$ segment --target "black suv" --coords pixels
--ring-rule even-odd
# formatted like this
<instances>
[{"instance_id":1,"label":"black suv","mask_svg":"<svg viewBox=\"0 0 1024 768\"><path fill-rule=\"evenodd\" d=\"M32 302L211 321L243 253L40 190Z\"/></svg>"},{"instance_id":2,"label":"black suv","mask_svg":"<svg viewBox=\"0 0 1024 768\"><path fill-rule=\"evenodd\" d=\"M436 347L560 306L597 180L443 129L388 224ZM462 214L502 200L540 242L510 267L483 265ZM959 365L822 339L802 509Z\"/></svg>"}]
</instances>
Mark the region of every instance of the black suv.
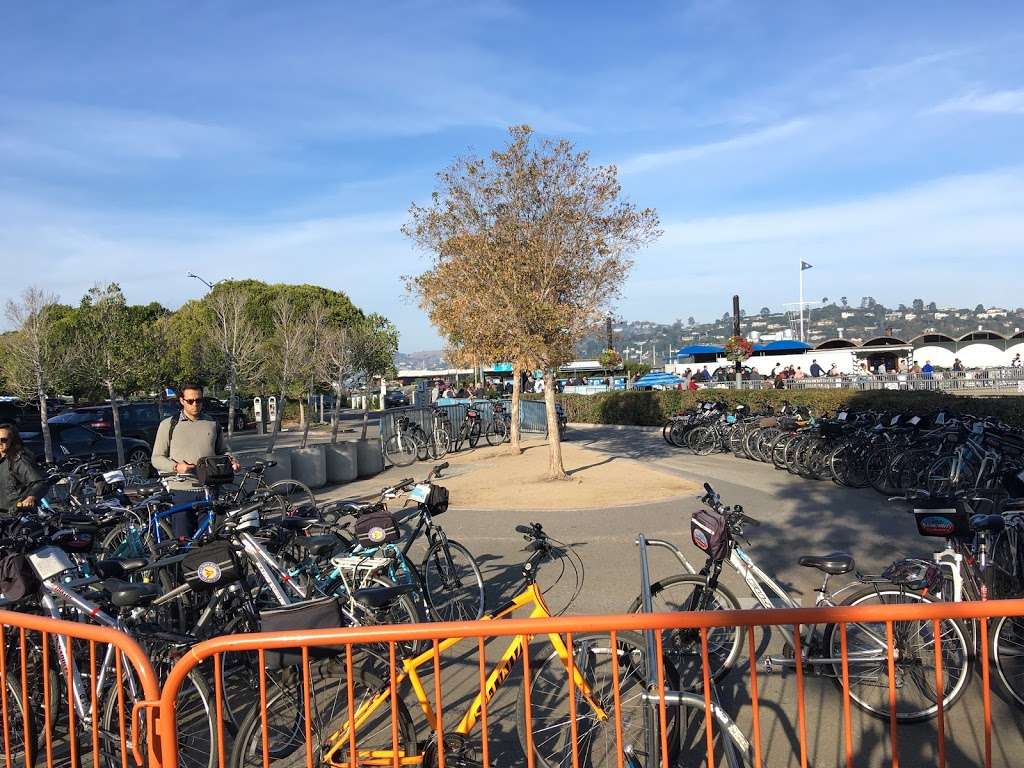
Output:
<instances>
[{"instance_id":1,"label":"black suv","mask_svg":"<svg viewBox=\"0 0 1024 768\"><path fill-rule=\"evenodd\" d=\"M229 411L227 402L211 397L205 397L202 413L207 416L216 420L224 430L227 430ZM236 406L234 418L235 423L233 432L241 432L249 426L249 419L243 408ZM161 406L167 410L167 415L180 413L180 401L168 401Z\"/></svg>"},{"instance_id":2,"label":"black suv","mask_svg":"<svg viewBox=\"0 0 1024 768\"><path fill-rule=\"evenodd\" d=\"M164 403L144 402L127 402L119 404L118 408L123 436L141 440L152 447L161 420L177 412ZM49 424L78 424L106 436L114 436L113 414L111 405L99 405L73 408L49 419Z\"/></svg>"}]
</instances>

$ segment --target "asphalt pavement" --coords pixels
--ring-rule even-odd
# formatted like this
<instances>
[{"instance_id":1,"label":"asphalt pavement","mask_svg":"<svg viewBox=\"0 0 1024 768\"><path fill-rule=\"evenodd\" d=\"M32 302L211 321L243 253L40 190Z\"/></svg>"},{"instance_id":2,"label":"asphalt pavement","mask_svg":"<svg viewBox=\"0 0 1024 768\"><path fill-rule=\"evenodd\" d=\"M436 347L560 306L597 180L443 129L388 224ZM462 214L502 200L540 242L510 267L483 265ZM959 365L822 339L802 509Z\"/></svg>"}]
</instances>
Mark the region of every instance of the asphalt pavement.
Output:
<instances>
[{"instance_id":1,"label":"asphalt pavement","mask_svg":"<svg viewBox=\"0 0 1024 768\"><path fill-rule=\"evenodd\" d=\"M930 542L918 536L912 517L871 490L855 490L798 478L769 466L724 455L697 457L665 444L658 428L590 427L573 425L567 434L570 440L608 455L609 462L629 458L698 483L710 482L728 504L739 504L762 525L749 529L747 549L759 566L786 588L798 603L812 606L822 573L796 564L799 555L849 551L856 559L858 572L877 573L898 557L930 557ZM565 605L577 587L574 572L555 562L544 567L539 580L553 609L578 614L624 612L640 591L639 558L634 541L638 533L675 542L698 568L701 554L689 541L689 517L700 505L695 496L636 507L526 513L459 509L456 497L450 510L437 522L475 554L487 583L492 606L522 587L521 564L527 556L513 526L530 521L540 522L550 535L570 545L582 558L584 583L574 604ZM763 674L758 675L764 766L801 765L795 675ZM841 693L830 677L805 677L807 765L845 765ZM984 744L980 674L973 674L967 693L946 715L946 759L949 766L983 765ZM1024 717L992 680L992 765L1015 766L1024 764ZM892 762L888 724L852 709L855 765L874 766ZM899 727L898 750L902 766L936 765L936 722ZM720 685L721 702L747 734L751 733L750 678L748 665L742 664ZM366 494L400 477L426 475L428 465L418 464L332 491L330 496ZM462 671L445 678L446 691L473 690L475 662L470 655L451 660ZM680 566L666 551L651 552L652 577L659 578L680 572ZM756 633L759 653L780 651L779 631ZM730 571L722 580L750 605L749 590ZM511 717L514 699L502 691L494 709ZM512 738L510 722L494 735L503 744ZM696 727L696 756L702 730ZM833 589L846 577L835 577Z\"/></svg>"}]
</instances>

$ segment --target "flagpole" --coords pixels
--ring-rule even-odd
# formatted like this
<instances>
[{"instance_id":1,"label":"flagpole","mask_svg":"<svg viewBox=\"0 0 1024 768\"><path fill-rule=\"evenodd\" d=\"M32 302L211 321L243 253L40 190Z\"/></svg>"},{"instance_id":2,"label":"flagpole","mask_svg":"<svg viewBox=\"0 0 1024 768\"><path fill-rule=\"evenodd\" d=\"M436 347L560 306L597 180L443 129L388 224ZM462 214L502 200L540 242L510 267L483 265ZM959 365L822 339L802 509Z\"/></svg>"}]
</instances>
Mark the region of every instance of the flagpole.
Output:
<instances>
[{"instance_id":1,"label":"flagpole","mask_svg":"<svg viewBox=\"0 0 1024 768\"><path fill-rule=\"evenodd\" d=\"M803 279L803 273L804 269L802 260L800 260L798 265L799 273L799 324L800 342L804 341L804 319L803 312L804 302Z\"/></svg>"}]
</instances>

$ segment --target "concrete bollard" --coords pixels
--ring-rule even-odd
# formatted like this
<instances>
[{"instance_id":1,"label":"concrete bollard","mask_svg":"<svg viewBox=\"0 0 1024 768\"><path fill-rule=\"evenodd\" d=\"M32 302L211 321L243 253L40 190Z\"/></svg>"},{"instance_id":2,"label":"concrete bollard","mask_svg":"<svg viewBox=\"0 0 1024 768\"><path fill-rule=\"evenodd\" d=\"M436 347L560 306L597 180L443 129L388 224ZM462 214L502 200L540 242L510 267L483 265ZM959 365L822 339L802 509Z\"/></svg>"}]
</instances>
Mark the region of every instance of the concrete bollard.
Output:
<instances>
[{"instance_id":1,"label":"concrete bollard","mask_svg":"<svg viewBox=\"0 0 1024 768\"><path fill-rule=\"evenodd\" d=\"M276 449L270 458L277 462L276 466L268 469L263 473L263 478L268 484L279 480L290 479L292 470L290 452L286 449ZM239 452L236 456L243 467L251 465L258 461L265 461L267 457L264 450Z\"/></svg>"},{"instance_id":2,"label":"concrete bollard","mask_svg":"<svg viewBox=\"0 0 1024 768\"><path fill-rule=\"evenodd\" d=\"M380 438L368 438L355 441L357 448L357 463L358 477L362 478L378 474L384 470L384 460L381 448Z\"/></svg>"},{"instance_id":3,"label":"concrete bollard","mask_svg":"<svg viewBox=\"0 0 1024 768\"><path fill-rule=\"evenodd\" d=\"M325 447L321 445L304 448L290 448L292 478L304 484L311 489L321 488L327 483L327 477Z\"/></svg>"},{"instance_id":4,"label":"concrete bollard","mask_svg":"<svg viewBox=\"0 0 1024 768\"><path fill-rule=\"evenodd\" d=\"M326 467L327 481L331 483L348 483L358 478L357 446L355 442L345 441L334 444L325 445Z\"/></svg>"}]
</instances>

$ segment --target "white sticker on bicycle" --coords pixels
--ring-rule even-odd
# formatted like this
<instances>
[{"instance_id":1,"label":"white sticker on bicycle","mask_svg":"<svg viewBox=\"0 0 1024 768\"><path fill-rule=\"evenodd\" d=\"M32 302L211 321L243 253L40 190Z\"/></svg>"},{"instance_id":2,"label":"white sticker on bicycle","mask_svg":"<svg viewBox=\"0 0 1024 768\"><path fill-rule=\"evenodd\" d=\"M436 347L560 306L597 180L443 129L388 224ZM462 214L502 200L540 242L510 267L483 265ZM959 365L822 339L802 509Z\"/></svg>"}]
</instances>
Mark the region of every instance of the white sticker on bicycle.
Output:
<instances>
[{"instance_id":1,"label":"white sticker on bicycle","mask_svg":"<svg viewBox=\"0 0 1024 768\"><path fill-rule=\"evenodd\" d=\"M920 423L921 419L920 417L916 416L914 416L909 420L909 424L915 426Z\"/></svg>"},{"instance_id":2,"label":"white sticker on bicycle","mask_svg":"<svg viewBox=\"0 0 1024 768\"><path fill-rule=\"evenodd\" d=\"M409 493L408 498L414 501L421 502L425 502L430 492L430 484L418 484Z\"/></svg>"}]
</instances>

